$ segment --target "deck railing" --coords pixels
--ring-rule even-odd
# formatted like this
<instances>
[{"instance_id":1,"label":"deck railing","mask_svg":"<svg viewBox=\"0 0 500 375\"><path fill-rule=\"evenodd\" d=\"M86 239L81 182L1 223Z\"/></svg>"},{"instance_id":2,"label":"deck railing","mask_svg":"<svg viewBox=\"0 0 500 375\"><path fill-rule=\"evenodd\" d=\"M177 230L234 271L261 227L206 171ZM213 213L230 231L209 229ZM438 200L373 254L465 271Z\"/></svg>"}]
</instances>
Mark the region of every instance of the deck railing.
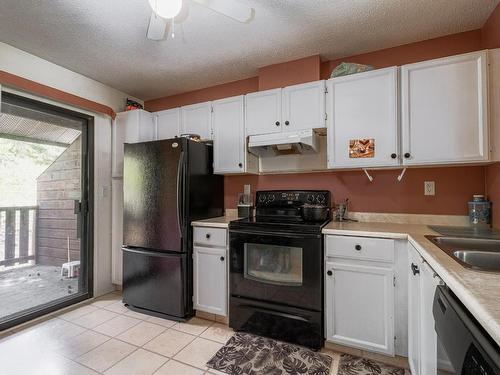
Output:
<instances>
[{"instance_id":1,"label":"deck railing","mask_svg":"<svg viewBox=\"0 0 500 375\"><path fill-rule=\"evenodd\" d=\"M23 264L35 259L35 234L37 206L20 206L18 207L0 207L0 266L11 266L17 264Z\"/></svg>"}]
</instances>

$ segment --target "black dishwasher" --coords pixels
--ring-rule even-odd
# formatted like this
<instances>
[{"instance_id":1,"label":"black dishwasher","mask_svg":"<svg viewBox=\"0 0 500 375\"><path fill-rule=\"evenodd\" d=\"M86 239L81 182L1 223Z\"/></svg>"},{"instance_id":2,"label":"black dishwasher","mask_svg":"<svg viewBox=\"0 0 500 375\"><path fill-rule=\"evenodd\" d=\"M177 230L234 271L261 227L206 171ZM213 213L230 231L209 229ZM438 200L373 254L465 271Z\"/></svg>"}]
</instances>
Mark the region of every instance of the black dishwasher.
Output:
<instances>
[{"instance_id":1,"label":"black dishwasher","mask_svg":"<svg viewBox=\"0 0 500 375\"><path fill-rule=\"evenodd\" d=\"M435 320L435 329L439 338L442 343L453 366L456 374L467 375L500 375L500 351L499 347L468 311L452 292L445 286L437 286L434 299L433 309L433 313Z\"/></svg>"}]
</instances>

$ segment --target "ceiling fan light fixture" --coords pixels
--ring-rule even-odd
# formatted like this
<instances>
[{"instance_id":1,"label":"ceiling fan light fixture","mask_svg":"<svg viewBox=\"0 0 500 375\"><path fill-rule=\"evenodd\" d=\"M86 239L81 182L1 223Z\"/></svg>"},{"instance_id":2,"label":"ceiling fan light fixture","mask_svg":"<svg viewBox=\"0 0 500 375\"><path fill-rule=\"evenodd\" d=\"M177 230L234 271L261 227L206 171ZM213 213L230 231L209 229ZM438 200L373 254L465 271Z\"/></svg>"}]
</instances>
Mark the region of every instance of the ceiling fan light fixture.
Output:
<instances>
[{"instance_id":1,"label":"ceiling fan light fixture","mask_svg":"<svg viewBox=\"0 0 500 375\"><path fill-rule=\"evenodd\" d=\"M182 6L182 0L149 0L149 3L153 11L160 17L167 19L172 19L180 13Z\"/></svg>"}]
</instances>

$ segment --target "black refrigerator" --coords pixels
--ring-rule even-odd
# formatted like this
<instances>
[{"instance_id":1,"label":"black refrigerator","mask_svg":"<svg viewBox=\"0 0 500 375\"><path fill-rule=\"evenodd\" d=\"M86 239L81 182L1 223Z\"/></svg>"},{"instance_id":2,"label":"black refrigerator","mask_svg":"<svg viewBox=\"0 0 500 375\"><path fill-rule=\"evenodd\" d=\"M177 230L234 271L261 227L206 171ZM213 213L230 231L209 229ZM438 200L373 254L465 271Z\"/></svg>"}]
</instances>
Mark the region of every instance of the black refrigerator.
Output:
<instances>
[{"instance_id":1,"label":"black refrigerator","mask_svg":"<svg viewBox=\"0 0 500 375\"><path fill-rule=\"evenodd\" d=\"M192 232L191 221L223 215L224 185L223 176L213 175L213 151L211 145L182 138L166 140L131 144L124 145L124 177L123 258L123 302L131 308L151 315L162 316L172 319L183 320L193 315L192 298L193 287L192 246Z\"/></svg>"}]
</instances>

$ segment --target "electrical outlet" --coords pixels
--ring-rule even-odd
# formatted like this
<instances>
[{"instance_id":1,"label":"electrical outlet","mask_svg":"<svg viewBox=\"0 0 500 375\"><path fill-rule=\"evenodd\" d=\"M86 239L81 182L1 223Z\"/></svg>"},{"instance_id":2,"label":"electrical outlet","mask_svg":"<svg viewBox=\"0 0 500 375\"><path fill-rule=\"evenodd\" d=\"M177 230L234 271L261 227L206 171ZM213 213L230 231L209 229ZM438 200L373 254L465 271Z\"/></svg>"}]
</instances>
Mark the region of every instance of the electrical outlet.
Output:
<instances>
[{"instance_id":1,"label":"electrical outlet","mask_svg":"<svg viewBox=\"0 0 500 375\"><path fill-rule=\"evenodd\" d=\"M433 181L425 181L424 184L424 195L429 196L434 196L435 194L435 182Z\"/></svg>"}]
</instances>

